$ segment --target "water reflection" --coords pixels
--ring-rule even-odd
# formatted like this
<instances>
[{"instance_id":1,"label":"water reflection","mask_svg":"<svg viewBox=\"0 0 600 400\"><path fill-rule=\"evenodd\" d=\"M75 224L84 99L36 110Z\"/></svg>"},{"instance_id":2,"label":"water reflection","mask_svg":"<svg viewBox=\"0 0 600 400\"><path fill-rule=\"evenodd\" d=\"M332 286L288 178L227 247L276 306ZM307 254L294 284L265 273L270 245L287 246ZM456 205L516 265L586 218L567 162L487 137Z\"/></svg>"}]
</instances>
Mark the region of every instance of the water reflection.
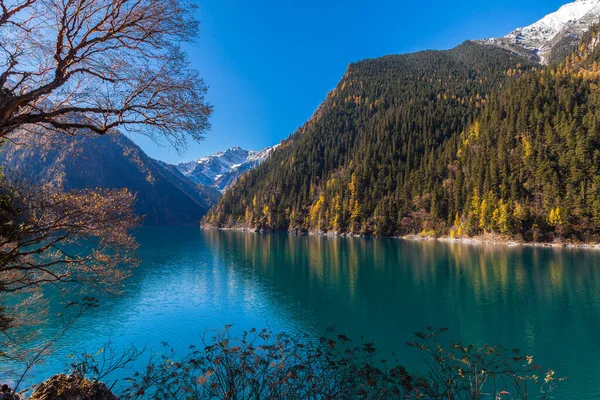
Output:
<instances>
[{"instance_id":1,"label":"water reflection","mask_svg":"<svg viewBox=\"0 0 600 400\"><path fill-rule=\"evenodd\" d=\"M472 246L453 243L415 242L380 239L341 239L236 233L206 232L212 247L222 249L222 258L235 265L246 265L254 276L259 277L277 303L287 303L297 319L317 331L334 323L339 330L356 337L362 336L377 343L381 348L398 353L408 363L418 363L411 351L402 345L414 332L428 325L449 327L453 336L467 342L502 344L519 348L536 355L538 362L553 367L570 376L568 386L582 388L592 397L600 396L599 385L595 383L599 372L597 360L600 355L600 337L597 333L600 326L600 253L582 250L495 246Z\"/></svg>"},{"instance_id":2,"label":"water reflection","mask_svg":"<svg viewBox=\"0 0 600 400\"><path fill-rule=\"evenodd\" d=\"M600 398L598 358L600 354L600 252L535 248L510 248L503 246L471 246L452 243L414 242L389 239L366 239L305 237L283 234L252 234L237 232L200 231L193 229L145 229L139 233L143 263L128 281L121 297L102 297L102 307L88 315L70 335L50 365L56 367L59 356L75 351L84 343L89 348L100 345L109 337L121 344L133 342L158 347L163 340L184 352L205 331L233 323L239 330L268 325L275 330L302 331L318 337L330 325L355 338L363 337L387 352L395 351L406 366L419 369L421 365L413 352L403 344L417 331L428 325L450 328L451 336L466 342L500 344L517 347L536 355L539 363L550 366L570 377L567 388L577 388L578 398ZM566 391L559 397L569 399Z\"/></svg>"}]
</instances>

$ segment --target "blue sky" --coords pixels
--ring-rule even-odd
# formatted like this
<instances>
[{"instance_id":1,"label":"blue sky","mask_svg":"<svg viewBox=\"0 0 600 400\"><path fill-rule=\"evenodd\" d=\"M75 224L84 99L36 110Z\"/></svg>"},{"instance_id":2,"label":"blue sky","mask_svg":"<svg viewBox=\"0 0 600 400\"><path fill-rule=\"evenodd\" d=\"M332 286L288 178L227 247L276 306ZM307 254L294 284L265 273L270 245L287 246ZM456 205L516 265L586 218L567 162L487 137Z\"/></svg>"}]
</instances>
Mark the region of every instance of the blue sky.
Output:
<instances>
[{"instance_id":1,"label":"blue sky","mask_svg":"<svg viewBox=\"0 0 600 400\"><path fill-rule=\"evenodd\" d=\"M198 17L201 22L201 36L196 44L185 47L190 59L210 87L208 99L215 109L212 119L212 129L202 143L191 143L185 153L179 154L173 149L141 137L132 137L150 156L172 163L191 160L238 145L249 150L258 150L277 143L292 133L310 117L329 91L333 89L351 62L391 54L412 52L427 49L449 49L469 39L502 36L517 27L529 25L567 2L558 0L447 1L319 0L290 1L282 0L198 0Z\"/></svg>"}]
</instances>

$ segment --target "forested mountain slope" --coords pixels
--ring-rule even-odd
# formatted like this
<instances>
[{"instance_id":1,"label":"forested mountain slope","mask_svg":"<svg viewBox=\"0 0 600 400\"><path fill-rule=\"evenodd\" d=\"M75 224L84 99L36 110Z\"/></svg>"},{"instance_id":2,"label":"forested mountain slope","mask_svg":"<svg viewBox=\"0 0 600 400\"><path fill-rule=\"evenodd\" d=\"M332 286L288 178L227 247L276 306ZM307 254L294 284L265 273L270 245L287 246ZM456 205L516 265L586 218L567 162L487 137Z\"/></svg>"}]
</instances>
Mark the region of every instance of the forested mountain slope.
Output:
<instances>
[{"instance_id":1,"label":"forested mountain slope","mask_svg":"<svg viewBox=\"0 0 600 400\"><path fill-rule=\"evenodd\" d=\"M221 227L248 227L262 229L291 229L391 235L414 230L420 227L403 224L404 218L414 212L431 213L445 221L451 219L442 214L458 210L436 211L442 191L434 174L443 144L453 137L459 135L488 102L489 95L506 83L537 64L500 48L467 42L452 50L389 56L351 64L341 81L309 121L277 149L266 162L240 179L223 197L204 220L207 225Z\"/></svg>"},{"instance_id":2,"label":"forested mountain slope","mask_svg":"<svg viewBox=\"0 0 600 400\"><path fill-rule=\"evenodd\" d=\"M34 184L48 185L61 190L68 190L106 188L127 188L133 193L137 193L136 213L144 216L145 225L196 225L220 195L218 191L195 184L182 175L176 168L150 158L134 143L124 135L114 134L98 137L64 137L47 132L46 136L22 132L12 136L11 141L6 143L0 152L0 162L6 175L13 180L25 180Z\"/></svg>"},{"instance_id":3,"label":"forested mountain slope","mask_svg":"<svg viewBox=\"0 0 600 400\"><path fill-rule=\"evenodd\" d=\"M209 225L387 235L419 233L423 235L444 234L459 236L493 232L533 240L573 239L578 240L597 240L600 233L600 77L598 42L598 28L594 27L583 39L579 49L558 66L540 69L529 65L508 55L468 43L452 51L388 57L351 65L347 74L311 122L294 135L261 167L246 176L226 194L204 221Z\"/></svg>"},{"instance_id":4,"label":"forested mountain slope","mask_svg":"<svg viewBox=\"0 0 600 400\"><path fill-rule=\"evenodd\" d=\"M448 218L454 210L458 211L452 234L487 232L521 234L527 239L548 240L564 237L590 241L597 240L600 232L600 73L597 25L585 36L579 48L558 66L525 74L492 98L478 119L461 136L449 141L437 163L439 168L438 182L444 189L435 216ZM441 170L444 165L450 166L446 171Z\"/></svg>"}]
</instances>

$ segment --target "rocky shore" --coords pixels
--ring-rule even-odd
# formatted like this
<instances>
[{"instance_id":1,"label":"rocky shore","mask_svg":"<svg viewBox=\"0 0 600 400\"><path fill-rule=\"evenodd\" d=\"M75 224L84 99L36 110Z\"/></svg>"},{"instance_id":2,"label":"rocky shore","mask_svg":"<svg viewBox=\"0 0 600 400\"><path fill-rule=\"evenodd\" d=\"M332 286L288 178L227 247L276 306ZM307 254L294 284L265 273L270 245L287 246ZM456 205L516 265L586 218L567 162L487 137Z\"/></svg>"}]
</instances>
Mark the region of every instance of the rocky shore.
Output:
<instances>
[{"instance_id":1,"label":"rocky shore","mask_svg":"<svg viewBox=\"0 0 600 400\"><path fill-rule=\"evenodd\" d=\"M600 250L600 243L571 242L567 241L543 242L529 242L501 235L484 235L473 237L464 237L454 238L447 236L425 236L415 234L392 237L396 239L416 241L434 241L448 243L458 243L468 245L503 245L511 247L523 246L530 247L560 248L579 249ZM369 235L332 232L321 232L294 230L288 230L287 233L297 235L321 236L326 237L353 237L357 238L364 237L370 237ZM253 233L268 233L273 231L263 229L242 227L222 228L218 228L202 226L201 229L225 231L235 231Z\"/></svg>"},{"instance_id":2,"label":"rocky shore","mask_svg":"<svg viewBox=\"0 0 600 400\"><path fill-rule=\"evenodd\" d=\"M398 237L403 240L424 241L435 241L447 243L456 243L468 245L502 245L512 247L516 247L520 246L527 247L564 248L575 249L579 249L600 250L600 243L589 243L567 242L560 241L552 242L527 242L497 235L491 235L471 237L452 238L447 236L434 237L415 235L405 235L407 236Z\"/></svg>"}]
</instances>

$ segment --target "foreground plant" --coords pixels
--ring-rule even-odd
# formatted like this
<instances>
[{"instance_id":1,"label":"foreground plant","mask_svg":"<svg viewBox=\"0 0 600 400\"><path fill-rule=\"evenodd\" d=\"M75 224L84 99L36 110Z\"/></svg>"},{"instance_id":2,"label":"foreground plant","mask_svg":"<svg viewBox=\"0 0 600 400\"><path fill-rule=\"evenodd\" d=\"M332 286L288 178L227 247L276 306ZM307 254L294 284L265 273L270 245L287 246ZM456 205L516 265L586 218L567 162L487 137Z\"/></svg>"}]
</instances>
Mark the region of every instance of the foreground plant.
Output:
<instances>
[{"instance_id":1,"label":"foreground plant","mask_svg":"<svg viewBox=\"0 0 600 400\"><path fill-rule=\"evenodd\" d=\"M192 347L187 355L179 356L166 343L164 353L152 358L144 369L121 383L121 399L356 399L390 398L455 400L462 399L547 399L562 379L554 378L554 371L548 371L543 379L538 378L541 369L533 364L533 359L516 350L507 350L500 346L464 346L459 343L439 344L438 335L446 330L418 332L416 341L408 344L420 353L428 368L424 376L411 374L396 361L386 361L372 343L356 345L344 335L335 336L330 332L318 341L306 335L275 334L268 330L245 332L237 338L229 327L209 338L204 338L200 348ZM80 377L87 376L93 383L108 379L110 373L139 358L142 354L134 349L118 356L110 346L107 350L74 358L72 374Z\"/></svg>"},{"instance_id":2,"label":"foreground plant","mask_svg":"<svg viewBox=\"0 0 600 400\"><path fill-rule=\"evenodd\" d=\"M502 346L464 344L460 342L451 342L445 346L439 343L439 335L447 329L435 330L428 326L426 331L416 333L417 340L407 344L418 350L427 367L427 373L424 380L425 385L421 390L431 399L481 399L485 398L502 399L548 399L550 395L564 378L557 378L552 370L543 372L542 367L533 363L533 357L525 354L517 349L508 349Z\"/></svg>"}]
</instances>

